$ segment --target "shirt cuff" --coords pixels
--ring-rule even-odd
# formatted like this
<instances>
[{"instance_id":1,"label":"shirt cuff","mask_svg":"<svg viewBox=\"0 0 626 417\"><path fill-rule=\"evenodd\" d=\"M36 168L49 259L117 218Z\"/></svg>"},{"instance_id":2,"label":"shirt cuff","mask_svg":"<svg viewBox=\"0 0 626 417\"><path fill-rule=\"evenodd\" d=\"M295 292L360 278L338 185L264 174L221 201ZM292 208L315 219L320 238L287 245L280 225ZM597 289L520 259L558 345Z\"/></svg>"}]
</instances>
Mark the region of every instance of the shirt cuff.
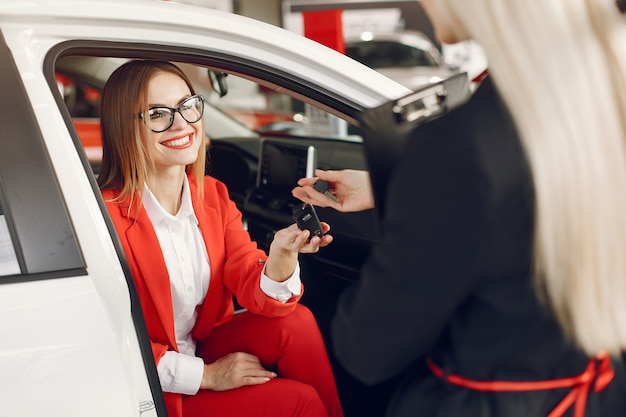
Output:
<instances>
[{"instance_id":1,"label":"shirt cuff","mask_svg":"<svg viewBox=\"0 0 626 417\"><path fill-rule=\"evenodd\" d=\"M272 280L265 275L265 266L263 269L261 275L260 286L262 290L266 295L279 301L282 303L286 303L292 297L300 295L301 291L301 284L299 263L297 263L294 272L290 278L283 282L279 282Z\"/></svg>"},{"instance_id":2,"label":"shirt cuff","mask_svg":"<svg viewBox=\"0 0 626 417\"><path fill-rule=\"evenodd\" d=\"M164 392L168 392L189 395L194 395L199 391L204 371L204 361L200 358L193 356L183 354L173 351L167 351L161 358L157 366L157 371L160 379L161 387Z\"/></svg>"}]
</instances>

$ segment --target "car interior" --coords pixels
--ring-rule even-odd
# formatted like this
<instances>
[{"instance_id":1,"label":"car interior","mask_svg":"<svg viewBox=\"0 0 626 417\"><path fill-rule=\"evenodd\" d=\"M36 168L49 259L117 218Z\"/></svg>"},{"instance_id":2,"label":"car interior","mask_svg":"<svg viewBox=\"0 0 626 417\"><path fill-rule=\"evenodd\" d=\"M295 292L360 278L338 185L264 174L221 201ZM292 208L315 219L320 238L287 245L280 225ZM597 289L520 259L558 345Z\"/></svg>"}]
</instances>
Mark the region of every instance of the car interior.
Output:
<instances>
[{"instance_id":1,"label":"car interior","mask_svg":"<svg viewBox=\"0 0 626 417\"><path fill-rule=\"evenodd\" d=\"M275 231L294 222L293 209L301 203L290 195L299 177L312 176L315 169L367 169L362 139L356 121L359 109L349 103L344 103L331 93L316 90L305 82L259 68L252 70L246 65L209 57L184 55L171 51L146 52L126 49L114 50L107 46L99 56L86 52L86 45L80 44L59 53L59 58L51 61L49 85L59 93L57 100L65 109L64 113L87 172L93 175L94 193L102 153L98 114L100 92L112 71L127 59L140 58L168 59L179 64L192 80L195 87L205 100L204 122L207 141L207 173L227 184L231 198L242 212L244 225L259 247L268 250ZM340 213L331 209L315 208L320 220L330 224L334 243L314 254L300 256L301 276L306 290L301 302L309 307L317 318L324 337L329 339L329 328L337 298L350 283L359 279L359 271L377 237L377 216L374 210L357 213ZM335 361L329 349L346 415L381 415L395 380L383 386L368 387L354 380Z\"/></svg>"}]
</instances>

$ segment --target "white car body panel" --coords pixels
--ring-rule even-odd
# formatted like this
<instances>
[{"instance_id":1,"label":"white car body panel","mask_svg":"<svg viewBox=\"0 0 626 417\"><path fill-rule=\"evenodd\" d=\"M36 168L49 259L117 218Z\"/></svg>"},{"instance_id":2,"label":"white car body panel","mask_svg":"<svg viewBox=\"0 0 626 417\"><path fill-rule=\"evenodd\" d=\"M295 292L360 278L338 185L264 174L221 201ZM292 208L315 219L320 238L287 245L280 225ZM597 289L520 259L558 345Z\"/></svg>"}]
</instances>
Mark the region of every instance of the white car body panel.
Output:
<instances>
[{"instance_id":1,"label":"white car body panel","mask_svg":"<svg viewBox=\"0 0 626 417\"><path fill-rule=\"evenodd\" d=\"M50 49L65 41L84 40L159 44L229 53L293 73L315 82L363 107L373 107L408 94L409 90L336 52L288 31L243 17L198 7L155 1L132 2L94 1L17 1L0 0L0 30L12 53L44 138L87 267L88 275L57 279L0 284L0 416L23 417L56 416L71 417L152 416L156 415L132 317L128 285L114 245L91 185L66 125L42 71L44 60Z\"/></svg>"},{"instance_id":2,"label":"white car body panel","mask_svg":"<svg viewBox=\"0 0 626 417\"><path fill-rule=\"evenodd\" d=\"M137 415L138 408L134 399L136 395L134 388L125 382L136 378L126 375L128 363L119 354L125 351L123 340L118 340L117 335L127 333L111 327L115 321L105 315L109 309L93 307L104 302L101 295L96 289L90 277L75 277L61 280L6 285L0 292L0 313L3 318L0 333L11 337L3 337L0 343L0 380L2 384L2 400L0 404L0 414L4 416L76 416L80 415L101 416L126 416ZM147 400L152 401L148 391ZM61 321L65 326L58 326Z\"/></svg>"},{"instance_id":3,"label":"white car body panel","mask_svg":"<svg viewBox=\"0 0 626 417\"><path fill-rule=\"evenodd\" d=\"M405 89L387 78L374 76L371 70L318 43L281 28L240 16L198 7L166 2L144 1L76 1L24 2L22 7L15 7L16 1L0 1L0 15L2 27L15 36L23 37L23 43L37 42L37 47L46 51L54 44L65 39L87 39L132 42L150 42L158 44L214 50L226 53L237 50L237 55L278 68L288 68L308 79L351 98L363 106L372 107L391 98L398 98L408 93ZM35 27L29 22L35 17L46 23ZM26 25L20 26L20 20L26 20ZM11 3L11 7L2 7L6 3ZM341 68L332 68L331 62Z\"/></svg>"}]
</instances>

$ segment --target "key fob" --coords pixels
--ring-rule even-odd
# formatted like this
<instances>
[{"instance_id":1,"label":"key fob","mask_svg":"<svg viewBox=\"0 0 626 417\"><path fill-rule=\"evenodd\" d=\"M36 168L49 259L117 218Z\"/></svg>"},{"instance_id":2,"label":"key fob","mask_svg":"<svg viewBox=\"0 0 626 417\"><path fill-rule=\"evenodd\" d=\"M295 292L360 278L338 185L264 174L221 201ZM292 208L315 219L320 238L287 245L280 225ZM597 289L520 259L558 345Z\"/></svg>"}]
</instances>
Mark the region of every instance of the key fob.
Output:
<instances>
[{"instance_id":1,"label":"key fob","mask_svg":"<svg viewBox=\"0 0 626 417\"><path fill-rule=\"evenodd\" d=\"M322 237L324 234L322 227L316 212L314 206L304 203L293 208L292 213L294 219L296 223L301 230L310 230L309 241L314 236Z\"/></svg>"}]
</instances>

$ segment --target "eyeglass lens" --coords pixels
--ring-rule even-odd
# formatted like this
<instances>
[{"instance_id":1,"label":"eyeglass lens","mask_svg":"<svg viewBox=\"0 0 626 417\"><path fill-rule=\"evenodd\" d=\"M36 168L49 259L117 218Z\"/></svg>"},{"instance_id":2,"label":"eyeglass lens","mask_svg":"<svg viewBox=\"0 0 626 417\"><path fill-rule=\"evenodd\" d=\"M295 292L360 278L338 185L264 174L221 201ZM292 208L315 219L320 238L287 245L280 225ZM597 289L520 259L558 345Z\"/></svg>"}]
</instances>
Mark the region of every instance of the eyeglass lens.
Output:
<instances>
[{"instance_id":1,"label":"eyeglass lens","mask_svg":"<svg viewBox=\"0 0 626 417\"><path fill-rule=\"evenodd\" d=\"M184 120L190 123L194 123L200 120L203 114L204 106L203 97L196 95L190 97L183 102L177 108L163 107L159 106L150 108L148 112L148 117L142 117L148 128L155 132L162 132L170 128L173 123L176 112L180 113Z\"/></svg>"}]
</instances>

